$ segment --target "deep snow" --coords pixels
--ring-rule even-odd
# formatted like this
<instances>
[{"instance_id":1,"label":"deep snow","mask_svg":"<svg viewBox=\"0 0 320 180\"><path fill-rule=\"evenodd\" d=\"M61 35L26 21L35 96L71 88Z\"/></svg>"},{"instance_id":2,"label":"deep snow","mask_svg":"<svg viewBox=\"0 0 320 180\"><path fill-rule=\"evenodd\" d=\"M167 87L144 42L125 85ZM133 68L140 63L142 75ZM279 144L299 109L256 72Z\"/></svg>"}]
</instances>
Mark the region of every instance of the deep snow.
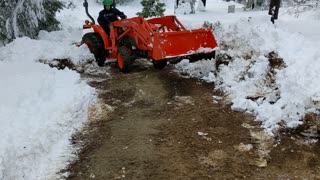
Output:
<instances>
[{"instance_id":1,"label":"deep snow","mask_svg":"<svg viewBox=\"0 0 320 180\"><path fill-rule=\"evenodd\" d=\"M221 65L216 69L216 61L212 60L189 63L187 59L176 65L176 71L187 73L191 76L214 83L213 88L223 90L226 96L224 100L229 99L234 110L252 112L256 117L257 121L261 121L265 130L271 134L279 127L279 122L284 127L294 127L301 123L304 115L309 112L319 113L320 85L317 70L320 66L320 53L318 49L320 37L319 11L310 11L297 15L290 13L295 9L281 8L279 18L274 26L270 21L266 11L242 11L242 5L236 4L236 14L227 14L227 6L236 3L213 0L207 2L206 10L190 15L179 14L178 17L187 28L200 28L205 20L214 24L214 34L220 47L219 54L229 54L232 58L228 65ZM95 99L95 93L77 73L68 69L58 70L37 62L39 60L70 59L77 64L93 58L86 47L78 48L71 44L80 40L82 33L81 27L86 17L82 4L82 0L62 0L67 3L73 2L72 8L66 9L57 14L57 18L61 21L62 30L55 32L41 32L38 40L32 40L26 37L17 39L6 46L0 48L0 82L1 86L0 97L0 124L2 128L0 143L0 179L45 179L56 178L55 173L66 166L68 161L73 158L72 154L75 150L70 144L69 139L74 132L82 127L87 118L88 107ZM274 83L269 80L270 67L266 55L272 51L276 51L285 63L285 67L274 70ZM136 2L125 6L117 6L129 17L135 16L136 12L141 11L141 5ZM95 19L102 7L93 0L89 0L89 11ZM167 0L167 15L173 14L173 1ZM247 97L258 97L256 101Z\"/></svg>"},{"instance_id":2,"label":"deep snow","mask_svg":"<svg viewBox=\"0 0 320 180\"><path fill-rule=\"evenodd\" d=\"M78 48L71 44L76 39L72 39L78 31L69 31L51 32L53 33L41 32L38 40L34 40L25 37L17 39L11 43L4 47L0 48L0 82L1 86L0 97L0 123L1 127L0 136L0 179L54 179L56 173L67 165L67 162L73 157L74 147L71 147L69 139L76 130L80 130L87 119L87 113L89 105L95 100L95 91L83 81L78 73L67 69L63 70L58 70L36 61L41 60L47 60L69 58L75 61L80 61L91 56L86 47ZM76 38L81 37L81 32Z\"/></svg>"}]
</instances>

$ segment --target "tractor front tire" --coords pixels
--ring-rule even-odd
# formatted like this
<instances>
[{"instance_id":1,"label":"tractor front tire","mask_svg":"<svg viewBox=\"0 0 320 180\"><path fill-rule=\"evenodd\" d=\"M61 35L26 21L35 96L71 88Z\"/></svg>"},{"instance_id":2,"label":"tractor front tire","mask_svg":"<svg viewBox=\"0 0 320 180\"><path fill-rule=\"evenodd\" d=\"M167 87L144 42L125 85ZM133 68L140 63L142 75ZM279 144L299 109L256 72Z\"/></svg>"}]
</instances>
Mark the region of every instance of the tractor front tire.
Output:
<instances>
[{"instance_id":1,"label":"tractor front tire","mask_svg":"<svg viewBox=\"0 0 320 180\"><path fill-rule=\"evenodd\" d=\"M153 60L153 64L155 69L160 69L158 70L164 69L167 65L167 60Z\"/></svg>"},{"instance_id":2,"label":"tractor front tire","mask_svg":"<svg viewBox=\"0 0 320 180\"><path fill-rule=\"evenodd\" d=\"M104 45L103 41L101 37L98 33L93 33L87 33L83 36L82 40L88 47L91 53L94 54L96 60L98 65L101 66L103 66L107 55L104 49Z\"/></svg>"},{"instance_id":3,"label":"tractor front tire","mask_svg":"<svg viewBox=\"0 0 320 180\"><path fill-rule=\"evenodd\" d=\"M120 71L124 73L128 73L129 71L129 66L132 62L131 61L131 50L128 48L124 46L120 46L119 48L118 46L117 61L118 67Z\"/></svg>"}]
</instances>

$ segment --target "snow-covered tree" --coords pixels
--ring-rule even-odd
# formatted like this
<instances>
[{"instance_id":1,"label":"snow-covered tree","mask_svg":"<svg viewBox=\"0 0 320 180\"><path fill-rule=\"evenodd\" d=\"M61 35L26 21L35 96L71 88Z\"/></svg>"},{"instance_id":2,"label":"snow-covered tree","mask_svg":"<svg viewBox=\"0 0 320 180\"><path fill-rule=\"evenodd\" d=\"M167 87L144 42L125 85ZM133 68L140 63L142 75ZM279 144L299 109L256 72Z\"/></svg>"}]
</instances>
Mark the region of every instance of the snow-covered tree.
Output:
<instances>
[{"instance_id":1,"label":"snow-covered tree","mask_svg":"<svg viewBox=\"0 0 320 180\"><path fill-rule=\"evenodd\" d=\"M58 22L55 18L55 14L57 10L62 9L63 5L60 1L56 0L14 0L16 1L8 0L1 0L0 5L0 41L4 42L4 41L13 39L17 37L26 36L33 38L35 38L40 30L46 30L50 31L58 29Z\"/></svg>"},{"instance_id":2,"label":"snow-covered tree","mask_svg":"<svg viewBox=\"0 0 320 180\"><path fill-rule=\"evenodd\" d=\"M141 3L141 4L143 7L143 8L142 12L138 12L137 15L147 18L147 17L162 16L164 15L165 8L165 4L160 2L159 0L142 0Z\"/></svg>"}]
</instances>

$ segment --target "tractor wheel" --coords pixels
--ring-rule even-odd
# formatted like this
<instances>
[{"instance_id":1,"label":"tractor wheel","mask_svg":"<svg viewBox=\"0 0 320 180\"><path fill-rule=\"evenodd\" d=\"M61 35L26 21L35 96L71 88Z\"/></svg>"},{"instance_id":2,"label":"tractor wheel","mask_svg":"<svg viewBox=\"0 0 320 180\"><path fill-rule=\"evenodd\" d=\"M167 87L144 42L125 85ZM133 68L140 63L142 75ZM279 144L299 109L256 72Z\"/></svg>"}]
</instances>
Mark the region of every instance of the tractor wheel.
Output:
<instances>
[{"instance_id":1,"label":"tractor wheel","mask_svg":"<svg viewBox=\"0 0 320 180\"><path fill-rule=\"evenodd\" d=\"M158 70L164 69L167 65L167 60L153 60L153 64L155 69L160 69Z\"/></svg>"},{"instance_id":2,"label":"tractor wheel","mask_svg":"<svg viewBox=\"0 0 320 180\"><path fill-rule=\"evenodd\" d=\"M120 71L124 73L128 73L129 71L129 65L132 63L131 58L132 60L131 55L131 50L128 48L124 46L120 46L119 48L118 46L117 63Z\"/></svg>"},{"instance_id":3,"label":"tractor wheel","mask_svg":"<svg viewBox=\"0 0 320 180\"><path fill-rule=\"evenodd\" d=\"M96 60L98 65L101 66L103 66L107 55L104 49L104 44L102 39L98 33L88 33L83 36L82 40L88 47L91 53L94 54Z\"/></svg>"},{"instance_id":4,"label":"tractor wheel","mask_svg":"<svg viewBox=\"0 0 320 180\"><path fill-rule=\"evenodd\" d=\"M137 47L135 39L131 37L127 36L123 36L122 38L117 41L117 45L118 47L122 46L126 46L128 48L132 49L132 47Z\"/></svg>"}]
</instances>

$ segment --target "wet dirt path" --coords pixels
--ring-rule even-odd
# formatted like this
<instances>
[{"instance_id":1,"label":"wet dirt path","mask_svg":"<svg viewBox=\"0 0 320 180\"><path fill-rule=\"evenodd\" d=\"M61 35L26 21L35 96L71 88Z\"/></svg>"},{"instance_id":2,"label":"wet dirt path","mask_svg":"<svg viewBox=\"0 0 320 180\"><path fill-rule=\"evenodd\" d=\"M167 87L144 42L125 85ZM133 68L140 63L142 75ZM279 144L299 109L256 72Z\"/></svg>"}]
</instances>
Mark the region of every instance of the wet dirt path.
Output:
<instances>
[{"instance_id":1,"label":"wet dirt path","mask_svg":"<svg viewBox=\"0 0 320 180\"><path fill-rule=\"evenodd\" d=\"M307 144L298 138L291 138L287 135L283 135L279 144L279 139L273 139L265 135L250 115L231 111L229 105L224 104L224 101L214 97L222 95L213 91L213 85L193 79L183 78L173 72L171 67L161 71L155 70L150 66L135 67L135 71L128 74L122 74L114 71L111 78L100 76L91 78L90 85L96 88L99 95L99 106L91 109L89 127L90 131L76 136L74 142L83 145L84 149L79 155L79 160L69 167L70 175L68 179L123 179L136 180L145 179L149 180L168 179L304 179L320 179L320 149L317 143Z\"/></svg>"}]
</instances>

